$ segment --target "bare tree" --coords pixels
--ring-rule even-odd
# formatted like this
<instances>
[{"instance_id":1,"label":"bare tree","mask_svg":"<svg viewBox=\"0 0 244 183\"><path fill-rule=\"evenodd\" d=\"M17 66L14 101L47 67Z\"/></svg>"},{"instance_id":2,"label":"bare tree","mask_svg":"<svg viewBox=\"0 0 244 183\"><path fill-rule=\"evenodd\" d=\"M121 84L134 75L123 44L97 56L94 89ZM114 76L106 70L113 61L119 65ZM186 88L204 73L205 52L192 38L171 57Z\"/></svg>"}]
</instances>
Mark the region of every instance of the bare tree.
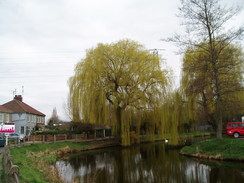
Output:
<instances>
[{"instance_id":1,"label":"bare tree","mask_svg":"<svg viewBox=\"0 0 244 183\"><path fill-rule=\"evenodd\" d=\"M191 48L201 50L201 52L205 54L205 59L209 64L211 68L211 75L209 75L212 88L213 96L215 103L215 114L217 125L217 131L216 135L218 139L222 139L222 135L223 97L224 93L222 91L222 76L220 64L223 59L222 56L226 49L233 41L242 39L244 30L244 25L237 29L233 28L226 30L225 25L236 15L240 12L241 8L240 7L232 8L226 8L220 5L218 0L181 0L181 6L179 9L179 14L178 16L183 18L183 24L186 29L186 34L182 35L176 34L171 38L166 39L166 41L173 42L180 46L184 50Z\"/></svg>"}]
</instances>

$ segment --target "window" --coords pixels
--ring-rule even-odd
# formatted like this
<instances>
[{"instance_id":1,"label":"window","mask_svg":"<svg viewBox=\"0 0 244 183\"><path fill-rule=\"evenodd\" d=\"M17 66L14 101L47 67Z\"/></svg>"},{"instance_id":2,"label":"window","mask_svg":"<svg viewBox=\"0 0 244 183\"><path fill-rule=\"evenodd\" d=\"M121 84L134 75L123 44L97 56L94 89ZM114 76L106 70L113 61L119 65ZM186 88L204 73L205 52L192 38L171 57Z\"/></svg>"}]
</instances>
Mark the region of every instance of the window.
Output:
<instances>
[{"instance_id":1,"label":"window","mask_svg":"<svg viewBox=\"0 0 244 183\"><path fill-rule=\"evenodd\" d=\"M23 126L21 126L21 131L20 132L21 134L25 134L24 131L25 127Z\"/></svg>"},{"instance_id":2,"label":"window","mask_svg":"<svg viewBox=\"0 0 244 183\"><path fill-rule=\"evenodd\" d=\"M3 113L0 113L0 122L3 122Z\"/></svg>"},{"instance_id":3,"label":"window","mask_svg":"<svg viewBox=\"0 0 244 183\"><path fill-rule=\"evenodd\" d=\"M9 120L9 114L6 114L6 122L9 122L10 118Z\"/></svg>"},{"instance_id":4,"label":"window","mask_svg":"<svg viewBox=\"0 0 244 183\"><path fill-rule=\"evenodd\" d=\"M26 127L26 135L29 135L30 129L29 131L29 127Z\"/></svg>"},{"instance_id":5,"label":"window","mask_svg":"<svg viewBox=\"0 0 244 183\"><path fill-rule=\"evenodd\" d=\"M232 124L232 128L233 126L234 128L238 126L238 124Z\"/></svg>"}]
</instances>

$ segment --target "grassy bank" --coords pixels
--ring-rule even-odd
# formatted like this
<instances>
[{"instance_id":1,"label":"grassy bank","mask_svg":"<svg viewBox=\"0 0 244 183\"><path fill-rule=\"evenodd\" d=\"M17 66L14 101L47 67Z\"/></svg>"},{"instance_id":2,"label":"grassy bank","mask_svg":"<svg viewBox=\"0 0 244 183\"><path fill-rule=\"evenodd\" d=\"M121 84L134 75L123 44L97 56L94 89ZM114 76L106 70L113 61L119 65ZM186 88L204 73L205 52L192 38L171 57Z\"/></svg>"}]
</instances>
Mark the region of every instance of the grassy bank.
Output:
<instances>
[{"instance_id":1,"label":"grassy bank","mask_svg":"<svg viewBox=\"0 0 244 183\"><path fill-rule=\"evenodd\" d=\"M81 142L60 142L52 143L38 144L34 144L27 146L23 146L10 149L10 152L13 157L14 164L19 166L20 172L20 182L26 183L43 182L41 183L50 182L54 183L57 182L61 182L57 173L53 165L56 162L57 158L62 156L67 153L73 153L81 151L94 149L108 146L115 145L115 142L107 140L109 141L103 141ZM211 134L206 132L202 133L196 132L198 133L183 134L184 137L188 137L209 135ZM163 140L158 138L157 140ZM147 139L146 135L144 138Z\"/></svg>"},{"instance_id":2,"label":"grassy bank","mask_svg":"<svg viewBox=\"0 0 244 183\"><path fill-rule=\"evenodd\" d=\"M244 140L238 139L229 138L225 138L221 140L219 140L215 138L211 138L203 141L197 142L190 146L186 146L181 150L181 154L197 157L204 158L212 159L227 160L235 160L244 161Z\"/></svg>"},{"instance_id":3,"label":"grassy bank","mask_svg":"<svg viewBox=\"0 0 244 183\"><path fill-rule=\"evenodd\" d=\"M197 131L195 132L184 133L178 134L180 135L175 138L185 138L196 137L211 136L211 132L201 132ZM152 136L154 137L150 137L146 135L144 135L140 136L141 143L142 142L150 142L153 138L155 141L159 141L167 139L171 139L173 137L169 134L166 134L165 137L162 138L162 137L158 135Z\"/></svg>"},{"instance_id":4,"label":"grassy bank","mask_svg":"<svg viewBox=\"0 0 244 183\"><path fill-rule=\"evenodd\" d=\"M57 157L61 156L67 153L71 153L103 147L110 144L103 142L86 142L82 143L68 142L58 142L60 143L39 144L35 144L27 146L23 146L10 149L12 157L13 155L14 164L19 166L20 172L20 182L27 183L32 183L37 182L46 183L50 182L54 183L57 182L61 182L53 165L57 159Z\"/></svg>"}]
</instances>

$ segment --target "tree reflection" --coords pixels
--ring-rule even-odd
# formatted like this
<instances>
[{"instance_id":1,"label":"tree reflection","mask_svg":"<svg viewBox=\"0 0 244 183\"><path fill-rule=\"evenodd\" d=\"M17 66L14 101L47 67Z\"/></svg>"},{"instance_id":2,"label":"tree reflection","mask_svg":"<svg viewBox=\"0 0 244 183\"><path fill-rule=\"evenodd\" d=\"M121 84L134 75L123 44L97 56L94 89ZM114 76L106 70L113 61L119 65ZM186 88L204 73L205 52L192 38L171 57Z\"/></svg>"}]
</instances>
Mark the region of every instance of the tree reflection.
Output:
<instances>
[{"instance_id":1,"label":"tree reflection","mask_svg":"<svg viewBox=\"0 0 244 183\"><path fill-rule=\"evenodd\" d=\"M190 158L179 156L178 150L169 149L162 143L157 143L153 144L146 144L123 149L114 149L99 151L91 153L89 152L70 157L68 160L57 162L56 166L65 182L85 182L108 183L112 182L119 183L158 183L165 182L169 183L173 182L182 183L188 183L225 182L240 182L244 181L243 172L239 172L231 168L227 169L224 167L213 167Z\"/></svg>"}]
</instances>

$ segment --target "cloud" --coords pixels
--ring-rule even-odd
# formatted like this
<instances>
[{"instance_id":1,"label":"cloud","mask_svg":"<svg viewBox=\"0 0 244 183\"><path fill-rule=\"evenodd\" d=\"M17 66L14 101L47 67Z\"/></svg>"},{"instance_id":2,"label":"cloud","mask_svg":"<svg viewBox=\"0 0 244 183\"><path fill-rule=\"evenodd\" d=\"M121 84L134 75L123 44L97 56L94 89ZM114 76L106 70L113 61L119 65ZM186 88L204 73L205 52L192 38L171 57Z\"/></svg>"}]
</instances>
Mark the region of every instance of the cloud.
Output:
<instances>
[{"instance_id":1,"label":"cloud","mask_svg":"<svg viewBox=\"0 0 244 183\"><path fill-rule=\"evenodd\" d=\"M175 16L180 0L165 1L159 0L92 0L86 1L73 0L0 0L0 71L0 105L12 99L14 90L17 89L17 93L21 94L22 86L25 86L24 101L46 114L49 119L54 107L57 107L58 113L63 119L66 117L63 111L63 104L67 99L68 91L67 80L73 75L74 65L85 56L85 50L96 46L98 42L109 43L128 38L139 42L149 49L157 48L166 50L158 52L166 59L167 65L174 70L176 80L179 80L181 65L181 57L174 54L177 49L174 45L160 41L160 39L172 36L174 32L183 31L180 25L180 20ZM243 15L237 17L236 22L243 22ZM242 0L235 0L236 3L242 3ZM227 4L229 1L225 0Z\"/></svg>"}]
</instances>

